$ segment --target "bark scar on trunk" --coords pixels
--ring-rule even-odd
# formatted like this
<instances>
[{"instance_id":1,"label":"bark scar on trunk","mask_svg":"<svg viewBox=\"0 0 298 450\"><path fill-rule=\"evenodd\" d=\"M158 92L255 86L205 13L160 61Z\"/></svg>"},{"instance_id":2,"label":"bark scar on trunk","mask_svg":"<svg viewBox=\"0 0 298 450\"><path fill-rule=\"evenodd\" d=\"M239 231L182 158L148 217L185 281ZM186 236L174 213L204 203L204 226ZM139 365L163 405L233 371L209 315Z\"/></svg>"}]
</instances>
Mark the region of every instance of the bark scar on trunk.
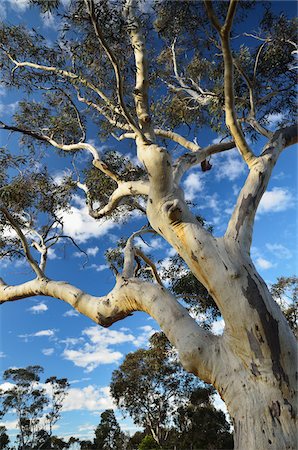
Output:
<instances>
[{"instance_id":1,"label":"bark scar on trunk","mask_svg":"<svg viewBox=\"0 0 298 450\"><path fill-rule=\"evenodd\" d=\"M268 310L262 296L256 283L247 270L247 289L242 288L243 295L247 298L248 302L252 308L256 310L259 316L270 352L271 352L272 368L273 374L280 384L284 381L289 386L289 380L281 364L281 351L279 337L278 323Z\"/></svg>"}]
</instances>

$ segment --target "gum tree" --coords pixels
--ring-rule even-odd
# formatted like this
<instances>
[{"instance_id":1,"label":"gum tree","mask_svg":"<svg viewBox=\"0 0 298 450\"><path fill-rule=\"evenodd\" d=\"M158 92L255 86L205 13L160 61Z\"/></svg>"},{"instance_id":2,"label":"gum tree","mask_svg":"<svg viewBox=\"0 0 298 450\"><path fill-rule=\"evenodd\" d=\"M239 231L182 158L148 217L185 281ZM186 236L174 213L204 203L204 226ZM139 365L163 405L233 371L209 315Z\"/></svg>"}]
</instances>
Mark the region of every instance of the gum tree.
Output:
<instances>
[{"instance_id":1,"label":"gum tree","mask_svg":"<svg viewBox=\"0 0 298 450\"><path fill-rule=\"evenodd\" d=\"M152 2L153 12L146 11L148 4L134 0L109 2L98 0L77 0L72 3L62 20L63 28L54 46L35 31L12 25L1 25L1 63L4 83L25 94L12 123L1 122L1 129L21 135L21 145L30 152L23 157L16 151L2 150L1 158L6 174L1 173L1 254L7 258L26 258L34 273L34 278L22 284L9 285L1 280L0 297L2 303L39 295L49 296L66 302L101 326L108 327L136 311L144 311L154 318L178 352L184 368L215 387L226 403L234 423L236 449L295 449L295 339L282 313L253 264L250 253L256 211L281 152L297 141L297 129L293 118L295 111L295 22L283 16L275 17L267 8L256 32L249 29L245 18L254 2L196 2ZM123 258L116 254L118 267L122 261L121 271L115 267L115 286L104 296L93 296L66 282L50 279L47 273L47 259L50 249L69 238L63 234L61 211L68 208L74 188L84 194L90 216L100 223L103 218L116 218L135 209L147 216L148 227L129 236L123 249ZM216 153L227 152L236 147L246 164L248 173L225 232L221 237L213 237L192 212L184 196L180 180L188 170L200 165L204 172L212 168L207 158ZM200 326L172 293L163 286L154 262L135 245L135 237L146 232L154 232L166 240L178 253L194 276L208 291L226 323L223 336L216 336ZM92 157L92 167L74 164L73 174L57 184L46 169L36 168L36 160L41 161L45 150L62 156L82 152ZM122 149L125 141L133 143L141 168L117 153L102 156L89 139L91 122L100 135L114 137ZM201 126L209 126L227 139L204 146L182 134L186 123L195 134ZM31 0L45 11L59 9L59 1ZM283 112L283 119L275 130L268 129L268 116ZM184 149L175 160L174 144ZM259 143L259 150L255 152L249 142Z\"/></svg>"}]
</instances>

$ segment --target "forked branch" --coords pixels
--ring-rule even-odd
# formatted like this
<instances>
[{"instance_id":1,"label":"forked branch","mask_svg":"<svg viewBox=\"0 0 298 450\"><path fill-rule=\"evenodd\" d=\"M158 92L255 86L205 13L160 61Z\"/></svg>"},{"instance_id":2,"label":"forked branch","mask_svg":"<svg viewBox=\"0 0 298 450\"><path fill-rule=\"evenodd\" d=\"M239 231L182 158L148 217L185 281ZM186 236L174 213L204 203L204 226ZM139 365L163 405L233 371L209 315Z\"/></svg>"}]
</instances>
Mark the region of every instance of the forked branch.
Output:
<instances>
[{"instance_id":1,"label":"forked branch","mask_svg":"<svg viewBox=\"0 0 298 450\"><path fill-rule=\"evenodd\" d=\"M169 291L159 285L135 279L128 279L118 276L115 287L106 295L101 297L92 296L74 286L62 281L57 281L36 279L16 286L9 286L0 278L0 303L18 300L38 295L48 296L64 301L81 313L103 327L109 327L114 323L130 315L135 311L142 311L147 313L157 321L171 342L178 350L180 359L186 370L193 372L208 382L212 376L212 364L219 338L204 330L191 318L188 312L172 295ZM201 357L204 351L204 358Z\"/></svg>"},{"instance_id":2,"label":"forked branch","mask_svg":"<svg viewBox=\"0 0 298 450\"><path fill-rule=\"evenodd\" d=\"M230 33L237 4L237 0L230 0L229 6L225 22L223 26L220 25L213 9L212 2L205 0L205 5L208 16L212 24L219 34L223 53L224 65L224 84L225 106L225 110L226 124L229 129L238 149L248 166L251 167L255 161L255 157L246 140L239 124L235 108L234 90L233 59L230 44Z\"/></svg>"},{"instance_id":3,"label":"forked branch","mask_svg":"<svg viewBox=\"0 0 298 450\"><path fill-rule=\"evenodd\" d=\"M35 273L38 279L42 279L46 278L42 267L39 266L36 260L32 256L28 242L18 222L8 210L4 206L0 206L0 210L11 227L13 228L21 242L24 252L25 256L31 267Z\"/></svg>"}]
</instances>

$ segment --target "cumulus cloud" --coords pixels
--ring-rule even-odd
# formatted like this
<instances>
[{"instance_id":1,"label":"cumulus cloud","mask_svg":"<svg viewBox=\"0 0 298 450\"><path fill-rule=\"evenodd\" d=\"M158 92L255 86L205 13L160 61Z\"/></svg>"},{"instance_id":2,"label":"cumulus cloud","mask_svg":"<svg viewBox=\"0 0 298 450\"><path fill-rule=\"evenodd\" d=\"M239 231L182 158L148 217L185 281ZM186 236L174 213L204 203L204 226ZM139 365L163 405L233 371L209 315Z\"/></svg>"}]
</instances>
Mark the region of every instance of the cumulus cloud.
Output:
<instances>
[{"instance_id":1,"label":"cumulus cloud","mask_svg":"<svg viewBox=\"0 0 298 450\"><path fill-rule=\"evenodd\" d=\"M141 330L141 332L134 340L134 342L133 342L136 347L143 347L147 345L149 339L157 330L152 327L153 326L146 325L144 326L138 327L139 330Z\"/></svg>"},{"instance_id":2,"label":"cumulus cloud","mask_svg":"<svg viewBox=\"0 0 298 450\"><path fill-rule=\"evenodd\" d=\"M64 401L63 406L63 411L85 410L94 411L110 409L115 407L111 396L109 387L96 387L92 385L89 385L81 389L77 388L70 388L67 396Z\"/></svg>"},{"instance_id":3,"label":"cumulus cloud","mask_svg":"<svg viewBox=\"0 0 298 450\"><path fill-rule=\"evenodd\" d=\"M127 327L119 330L113 330L95 327L90 327L82 331L83 338L73 340L70 338L64 341L67 345L62 355L66 360L72 361L74 365L84 368L86 372L91 372L97 367L102 364L111 364L116 363L124 356L118 349L114 349L113 346L117 346L123 344L131 344L137 347L143 346L148 343L149 337L157 330L150 326L143 326L138 328L139 334L133 335Z\"/></svg>"},{"instance_id":4,"label":"cumulus cloud","mask_svg":"<svg viewBox=\"0 0 298 450\"><path fill-rule=\"evenodd\" d=\"M276 257L280 259L290 259L292 258L292 254L290 250L281 244L275 243L272 244L268 243L267 242L266 246L269 251Z\"/></svg>"},{"instance_id":5,"label":"cumulus cloud","mask_svg":"<svg viewBox=\"0 0 298 450\"><path fill-rule=\"evenodd\" d=\"M159 250L164 246L164 243L161 238L146 239L148 238L144 237L142 240L139 236L135 240L135 245L143 251L146 252L150 251Z\"/></svg>"},{"instance_id":6,"label":"cumulus cloud","mask_svg":"<svg viewBox=\"0 0 298 450\"><path fill-rule=\"evenodd\" d=\"M212 323L212 327L211 328L213 333L217 335L221 335L222 334L224 329L225 323L223 319L220 319Z\"/></svg>"},{"instance_id":7,"label":"cumulus cloud","mask_svg":"<svg viewBox=\"0 0 298 450\"><path fill-rule=\"evenodd\" d=\"M86 252L88 255L89 256L95 257L97 254L99 250L99 247L96 246L94 247L87 248Z\"/></svg>"},{"instance_id":8,"label":"cumulus cloud","mask_svg":"<svg viewBox=\"0 0 298 450\"><path fill-rule=\"evenodd\" d=\"M48 310L48 308L46 304L44 303L39 303L39 304L32 306L27 310L34 314L40 314Z\"/></svg>"},{"instance_id":9,"label":"cumulus cloud","mask_svg":"<svg viewBox=\"0 0 298 450\"><path fill-rule=\"evenodd\" d=\"M258 268L265 270L269 269L275 266L274 265L274 264L268 260L262 257L258 257L256 260L256 264Z\"/></svg>"},{"instance_id":10,"label":"cumulus cloud","mask_svg":"<svg viewBox=\"0 0 298 450\"><path fill-rule=\"evenodd\" d=\"M245 173L246 167L244 162L242 158L239 154L237 149L236 149L221 153L214 156L214 169L216 172L216 176L217 180L227 179L233 181Z\"/></svg>"},{"instance_id":11,"label":"cumulus cloud","mask_svg":"<svg viewBox=\"0 0 298 450\"><path fill-rule=\"evenodd\" d=\"M72 361L76 366L84 368L87 373L92 371L101 364L111 364L119 361L123 355L121 352L113 350L111 346L118 344L126 343L134 341L134 337L132 334L114 330L104 329L100 329L97 327L90 327L82 331L83 336L86 336L83 341L78 348L71 348L68 345L63 352L64 359Z\"/></svg>"},{"instance_id":12,"label":"cumulus cloud","mask_svg":"<svg viewBox=\"0 0 298 450\"><path fill-rule=\"evenodd\" d=\"M54 337L55 333L56 330L51 329L47 329L45 330L41 330L35 333L19 335L17 336L24 339L28 339L30 337L47 337L51 338Z\"/></svg>"},{"instance_id":13,"label":"cumulus cloud","mask_svg":"<svg viewBox=\"0 0 298 450\"><path fill-rule=\"evenodd\" d=\"M42 348L42 352L45 356L49 356L53 354L54 352L54 348L44 348L43 350Z\"/></svg>"},{"instance_id":14,"label":"cumulus cloud","mask_svg":"<svg viewBox=\"0 0 298 450\"><path fill-rule=\"evenodd\" d=\"M16 420L12 420L10 421L3 421L1 422L1 426L5 427L8 431L10 430L14 430L18 429L18 421ZM1 385L0 387L1 389Z\"/></svg>"},{"instance_id":15,"label":"cumulus cloud","mask_svg":"<svg viewBox=\"0 0 298 450\"><path fill-rule=\"evenodd\" d=\"M14 114L18 106L18 101L16 102L10 103L8 104L0 103L0 114L4 115L7 114Z\"/></svg>"},{"instance_id":16,"label":"cumulus cloud","mask_svg":"<svg viewBox=\"0 0 298 450\"><path fill-rule=\"evenodd\" d=\"M102 219L97 221L90 217L85 201L78 196L74 196L73 199L76 205L71 207L69 211L63 211L60 213L60 217L64 225L64 233L72 237L77 243L83 243L92 238L98 238L110 233L108 232L119 225L111 220Z\"/></svg>"},{"instance_id":17,"label":"cumulus cloud","mask_svg":"<svg viewBox=\"0 0 298 450\"><path fill-rule=\"evenodd\" d=\"M6 354L5 353L1 351L0 354L0 358L5 358L6 356Z\"/></svg>"},{"instance_id":18,"label":"cumulus cloud","mask_svg":"<svg viewBox=\"0 0 298 450\"><path fill-rule=\"evenodd\" d=\"M41 19L44 27L47 28L53 29L54 30L58 30L60 25L60 21L58 19L57 21L57 16L55 16L50 12L48 10L48 12L40 14Z\"/></svg>"},{"instance_id":19,"label":"cumulus cloud","mask_svg":"<svg viewBox=\"0 0 298 450\"><path fill-rule=\"evenodd\" d=\"M67 311L62 315L65 317L75 317L79 316L79 312L74 309L71 309Z\"/></svg>"},{"instance_id":20,"label":"cumulus cloud","mask_svg":"<svg viewBox=\"0 0 298 450\"><path fill-rule=\"evenodd\" d=\"M28 8L30 4L30 0L6 0L7 4L14 10L17 12L23 12Z\"/></svg>"},{"instance_id":21,"label":"cumulus cloud","mask_svg":"<svg viewBox=\"0 0 298 450\"><path fill-rule=\"evenodd\" d=\"M284 115L281 113L274 113L266 116L265 118L268 123L268 128L271 130L275 129L283 120L284 119Z\"/></svg>"},{"instance_id":22,"label":"cumulus cloud","mask_svg":"<svg viewBox=\"0 0 298 450\"><path fill-rule=\"evenodd\" d=\"M203 181L199 172L191 172L186 178L183 183L183 187L185 191L185 199L189 201L193 201L198 193L203 191L204 185Z\"/></svg>"},{"instance_id":23,"label":"cumulus cloud","mask_svg":"<svg viewBox=\"0 0 298 450\"><path fill-rule=\"evenodd\" d=\"M286 188L275 187L270 191L266 191L263 196L260 202L258 209L258 214L262 214L270 212L279 212L284 211L292 207L294 203L294 199L292 193Z\"/></svg>"}]
</instances>

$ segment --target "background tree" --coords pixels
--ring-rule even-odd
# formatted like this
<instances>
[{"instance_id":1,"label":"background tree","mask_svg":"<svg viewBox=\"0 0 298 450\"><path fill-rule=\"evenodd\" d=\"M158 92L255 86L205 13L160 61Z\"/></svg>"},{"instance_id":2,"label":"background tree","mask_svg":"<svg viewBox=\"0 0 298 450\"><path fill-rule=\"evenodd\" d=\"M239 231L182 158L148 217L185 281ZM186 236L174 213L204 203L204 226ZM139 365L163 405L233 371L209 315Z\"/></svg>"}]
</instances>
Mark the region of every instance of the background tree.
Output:
<instances>
[{"instance_id":1,"label":"background tree","mask_svg":"<svg viewBox=\"0 0 298 450\"><path fill-rule=\"evenodd\" d=\"M25 368L7 369L3 375L3 379L12 381L12 385L0 390L1 408L0 413L2 417L8 413L17 415L19 433L17 436L17 441L19 448L23 450L30 449L39 450L45 448L59 448L56 446L52 447L52 428L59 418L62 406L62 402L66 395L66 391L69 385L66 379L59 379L55 377L48 378L44 384L49 386L49 392L44 388L40 381L40 375L43 371L43 368L39 366L29 366ZM48 428L47 432L44 428Z\"/></svg>"},{"instance_id":2,"label":"background tree","mask_svg":"<svg viewBox=\"0 0 298 450\"><path fill-rule=\"evenodd\" d=\"M117 421L113 410L109 409L104 411L101 415L101 420L98 426L95 431L95 436L93 449L111 450L120 450L124 448L124 443L126 439L124 434L121 430L119 425Z\"/></svg>"},{"instance_id":3,"label":"background tree","mask_svg":"<svg viewBox=\"0 0 298 450\"><path fill-rule=\"evenodd\" d=\"M193 391L187 404L179 407L177 416L175 421L179 431L178 439L179 445L178 446L181 450L186 449L229 449L233 449L233 438L230 432L230 426L227 421L224 413L215 409L211 401L211 397L214 392L212 388L200 387Z\"/></svg>"},{"instance_id":4,"label":"background tree","mask_svg":"<svg viewBox=\"0 0 298 450\"><path fill-rule=\"evenodd\" d=\"M120 367L113 372L111 384L111 393L117 404L121 408L131 416L135 424L143 427L149 434L143 437L142 443L148 447L151 441L150 436L156 441L158 447L167 448L174 446L182 450L188 448L233 448L233 438L229 431L231 427L226 420L224 413L215 409L212 403L212 396L215 391L210 387L199 386L200 382L194 377L186 373L178 361L174 350L163 333L155 333L150 339L149 349L140 349L127 355Z\"/></svg>"},{"instance_id":5,"label":"background tree","mask_svg":"<svg viewBox=\"0 0 298 450\"><path fill-rule=\"evenodd\" d=\"M267 6L257 27L245 19L253 6L260 12L259 2L175 2L153 2L154 13L144 12L142 2L135 0L112 2L88 0L75 0L64 16L64 28L56 45L51 46L36 31L4 23L0 30L2 82L25 95L11 123L1 122L1 130L20 134L23 155L1 149L1 255L6 258L25 258L35 275L26 283L10 285L1 280L0 297L2 303L39 295L46 295L63 300L102 326L108 326L136 311L143 311L155 318L170 341L176 348L184 368L216 387L228 405L234 423L236 448L296 448L295 412L295 371L296 341L282 313L253 264L250 253L256 211L270 179L272 171L284 149L297 142L295 77L296 21L283 15L276 17ZM49 278L47 263L49 248L61 245L68 237L63 234L61 212L69 207L74 188L85 196L90 216L97 220L108 217L123 217L135 209L144 214L150 225L125 240L121 271L115 267L115 287L104 297L92 296L69 284ZM236 146L247 167L247 176L224 234L215 238L202 225L185 200L181 180L185 172L199 164L204 172L212 173L209 156L230 150ZM225 333L219 337L200 326L172 293L162 285L161 278L153 261L135 245L135 237L146 232L159 234L173 247L212 297L225 322ZM75 164L74 174L59 184L52 179L46 167L41 172L33 162L41 162L44 148L75 156L80 150L91 156L92 163ZM141 168L121 156L101 155L88 138L91 120L101 137L113 136L120 142L132 140ZM204 146L184 133L183 125L189 125L193 136L206 125L219 134L219 143ZM59 1L30 0L34 4L59 15ZM268 117L276 112L283 116L273 131L268 126ZM183 148L176 158L175 147L178 143ZM22 425L25 436L27 422Z\"/></svg>"},{"instance_id":6,"label":"background tree","mask_svg":"<svg viewBox=\"0 0 298 450\"><path fill-rule=\"evenodd\" d=\"M9 450L9 444L10 440L8 434L5 432L7 431L5 427L4 426L0 426L0 449L3 450Z\"/></svg>"},{"instance_id":7,"label":"background tree","mask_svg":"<svg viewBox=\"0 0 298 450\"><path fill-rule=\"evenodd\" d=\"M118 406L128 413L133 419L135 424L148 429L157 443L161 446L166 441L171 423L178 406L186 399L192 387L198 383L194 377L186 373L178 361L169 342L163 333L156 333L150 339L149 349L140 349L127 355L120 367L113 372L110 387L112 395Z\"/></svg>"},{"instance_id":8,"label":"background tree","mask_svg":"<svg viewBox=\"0 0 298 450\"><path fill-rule=\"evenodd\" d=\"M144 450L159 449L161 448L154 438L153 439L152 435L146 435L142 440L139 445L138 448L138 450Z\"/></svg>"},{"instance_id":9,"label":"background tree","mask_svg":"<svg viewBox=\"0 0 298 450\"><path fill-rule=\"evenodd\" d=\"M273 297L279 304L291 328L297 337L298 335L298 319L297 315L298 301L298 281L297 277L293 276L291 277L279 277L275 283L271 287L271 293Z\"/></svg>"}]
</instances>

